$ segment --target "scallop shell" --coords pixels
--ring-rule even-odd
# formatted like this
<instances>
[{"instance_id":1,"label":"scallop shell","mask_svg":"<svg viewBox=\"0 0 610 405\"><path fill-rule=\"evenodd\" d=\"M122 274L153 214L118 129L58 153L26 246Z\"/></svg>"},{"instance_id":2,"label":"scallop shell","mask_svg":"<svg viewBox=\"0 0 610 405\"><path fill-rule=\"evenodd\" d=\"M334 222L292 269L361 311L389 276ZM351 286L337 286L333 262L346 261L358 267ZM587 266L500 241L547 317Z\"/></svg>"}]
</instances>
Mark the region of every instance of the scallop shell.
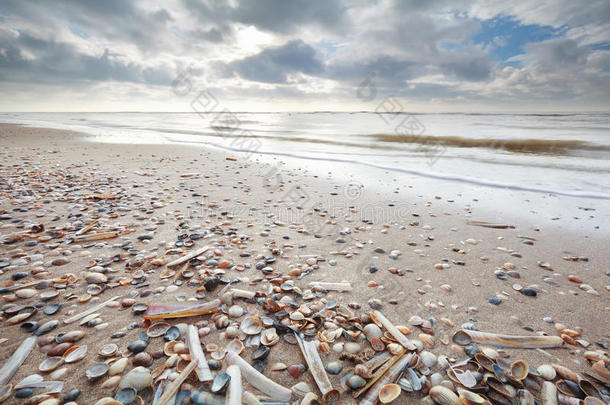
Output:
<instances>
[{"instance_id":1,"label":"scallop shell","mask_svg":"<svg viewBox=\"0 0 610 405\"><path fill-rule=\"evenodd\" d=\"M53 356L55 357L49 357L44 360L39 366L39 370L42 372L49 372L54 370L58 367L62 365L64 362L64 358L57 356Z\"/></svg>"},{"instance_id":2,"label":"scallop shell","mask_svg":"<svg viewBox=\"0 0 610 405\"><path fill-rule=\"evenodd\" d=\"M87 352L87 347L88 346L85 345L81 346L74 346L65 353L64 354L65 362L68 363L73 363L81 360L86 356Z\"/></svg>"},{"instance_id":3,"label":"scallop shell","mask_svg":"<svg viewBox=\"0 0 610 405\"><path fill-rule=\"evenodd\" d=\"M391 402L397 398L401 394L401 389L399 385L395 384L387 384L382 386L379 392L378 396L381 403L387 403Z\"/></svg>"}]
</instances>

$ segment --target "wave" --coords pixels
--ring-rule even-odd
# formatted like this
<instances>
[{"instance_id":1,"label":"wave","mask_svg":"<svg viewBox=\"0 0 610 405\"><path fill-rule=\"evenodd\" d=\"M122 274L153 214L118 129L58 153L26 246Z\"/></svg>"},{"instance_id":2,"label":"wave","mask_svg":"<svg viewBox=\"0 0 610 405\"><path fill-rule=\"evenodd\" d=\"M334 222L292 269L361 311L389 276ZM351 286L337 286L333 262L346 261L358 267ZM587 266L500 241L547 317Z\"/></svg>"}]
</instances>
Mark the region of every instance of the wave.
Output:
<instances>
[{"instance_id":1,"label":"wave","mask_svg":"<svg viewBox=\"0 0 610 405\"><path fill-rule=\"evenodd\" d=\"M508 140L496 139L479 139L454 136L403 135L397 134L374 134L369 136L381 142L417 144L431 146L439 146L465 148L481 148L506 150L512 152L519 153L561 155L569 154L569 150L610 151L610 146L595 144L580 140L561 140L539 139L512 139Z\"/></svg>"},{"instance_id":2,"label":"wave","mask_svg":"<svg viewBox=\"0 0 610 405\"><path fill-rule=\"evenodd\" d=\"M397 172L415 175L423 177L456 182L466 183L479 186L504 189L566 196L573 197L597 199L610 200L610 194L597 192L561 190L548 188L501 182L475 178L467 176L452 174L430 172L423 170L404 168L406 167L395 167L372 163L364 161L340 158L311 156L287 152L269 151L262 151L258 149L246 149L218 144L213 142L203 141L190 141L178 139L171 139L172 142L190 144L201 144L218 148L224 150L249 154L281 156L306 160L319 161L326 161L336 163L346 163L393 172Z\"/></svg>"}]
</instances>

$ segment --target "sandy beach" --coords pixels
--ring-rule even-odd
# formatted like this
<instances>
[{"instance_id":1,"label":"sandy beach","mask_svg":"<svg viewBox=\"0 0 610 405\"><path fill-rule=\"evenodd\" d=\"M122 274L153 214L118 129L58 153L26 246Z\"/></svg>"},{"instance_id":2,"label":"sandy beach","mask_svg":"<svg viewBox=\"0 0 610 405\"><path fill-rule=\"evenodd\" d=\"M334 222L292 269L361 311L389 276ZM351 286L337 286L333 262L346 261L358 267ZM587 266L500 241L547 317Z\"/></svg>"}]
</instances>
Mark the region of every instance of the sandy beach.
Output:
<instances>
[{"instance_id":1,"label":"sandy beach","mask_svg":"<svg viewBox=\"0 0 610 405\"><path fill-rule=\"evenodd\" d=\"M97 354L106 344L115 343L120 354L149 326L132 309L134 304L162 305L220 298L232 287L264 294L280 302L293 302L291 313L303 303L318 301L332 309L338 304L350 308L356 318L365 319L376 308L395 324L409 326L409 339L421 339L422 332L434 333L424 350L459 361L466 357L462 347L451 343L452 335L467 323L481 331L513 335L559 335L562 329L575 330L576 340L551 349L495 349L510 361L525 359L532 368L555 362L581 374L592 370L582 353L606 349L609 341L610 289L606 226L607 207L600 201L554 196L565 203L567 216L551 219L530 192L521 194L522 206L513 206L510 214L477 208L476 191L464 189L462 194L419 185L395 195L388 184L387 193L347 189L345 184L288 167L266 179L270 167L253 156L188 145L111 144L91 142L86 134L5 124L0 125L2 144L0 172L0 287L40 280L60 280L70 273L78 280L56 288L51 282L22 299L10 291L3 294L0 358L3 364L30 333L8 322L12 305L35 306L39 308L28 320L43 323L56 318L60 324L44 337L80 330L86 335L75 344L88 347L84 359L65 365L61 397L75 388L82 392L75 402L88 404L115 394L116 389L100 387L108 377L89 383L84 375L89 366L105 360ZM262 373L287 388L304 381L317 393L316 384L307 370L295 379L285 370L271 371L278 362L288 366L305 363L298 347L281 340L270 348ZM192 267L195 277L167 290L179 277L161 278L167 263L203 246L211 246ZM214 326L211 314L168 320L170 324L197 324L205 348L226 347L230 340ZM36 346L10 381L13 385L36 372L51 346ZM117 295L115 305L100 309L97 327L62 321ZM314 281L350 283L353 291L320 293L310 302L301 297ZM85 271L101 265L109 287L97 295L88 296ZM116 237L90 242L66 242L79 230L95 222L87 233L116 232ZM166 363L163 338L151 338L145 351L154 357L150 370ZM339 380L354 365L345 360L343 372L329 377L334 387L344 391L341 403L357 403ZM223 283L211 291L202 290L201 280L214 273L235 284L225 287ZM250 314L274 317L254 301L232 300ZM480 196L488 206L503 206L501 190ZM332 342L328 353L320 352L324 364L340 360ZM425 396L425 392L403 394L395 403L410 403ZM430 321L428 329L408 324L413 315ZM44 306L62 304L55 315L43 314ZM42 292L58 290L59 296L41 302ZM153 389L139 392L145 403L152 403ZM371 347L362 334L354 340L364 349ZM196 390L202 385L191 375L187 381ZM242 357L250 362L253 348L246 348ZM575 217L585 226L567 226ZM485 227L471 221L486 221L496 227ZM22 403L11 394L5 403ZM244 317L228 318L228 323L240 323ZM192 247L183 246L193 233ZM124 336L110 338L117 331L125 331ZM431 373L443 371L435 365Z\"/></svg>"}]
</instances>

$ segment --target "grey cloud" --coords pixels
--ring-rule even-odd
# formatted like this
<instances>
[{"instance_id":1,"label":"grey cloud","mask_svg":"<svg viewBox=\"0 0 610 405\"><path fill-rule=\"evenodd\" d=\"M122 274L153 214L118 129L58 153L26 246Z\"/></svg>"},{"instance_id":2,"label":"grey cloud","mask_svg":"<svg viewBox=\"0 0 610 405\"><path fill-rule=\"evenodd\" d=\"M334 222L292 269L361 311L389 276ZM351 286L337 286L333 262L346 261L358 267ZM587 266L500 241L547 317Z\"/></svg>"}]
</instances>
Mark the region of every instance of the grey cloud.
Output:
<instances>
[{"instance_id":1,"label":"grey cloud","mask_svg":"<svg viewBox=\"0 0 610 405\"><path fill-rule=\"evenodd\" d=\"M455 55L448 57L448 61L440 64L440 68L442 72L448 75L453 76L459 79L469 81L484 81L490 79L492 72L492 63L485 56L474 57L462 54L463 55Z\"/></svg>"},{"instance_id":2,"label":"grey cloud","mask_svg":"<svg viewBox=\"0 0 610 405\"><path fill-rule=\"evenodd\" d=\"M99 56L93 56L80 52L73 46L68 44L36 38L26 33L13 33L6 31L0 33L0 49L5 51L0 53L0 66L5 73L10 73L13 81L51 83L58 79L70 82L82 80L101 81L117 81L141 83L160 85L170 85L171 77L167 70L155 67L146 67L134 62L128 62L123 60L120 55L114 54L107 49Z\"/></svg>"},{"instance_id":3,"label":"grey cloud","mask_svg":"<svg viewBox=\"0 0 610 405\"><path fill-rule=\"evenodd\" d=\"M295 73L302 73L310 75L320 75L324 70L323 64L318 58L314 49L309 45L300 40L293 40L281 46L268 48L255 55L230 63L229 67L241 77L248 80L271 83L287 83L289 75Z\"/></svg>"}]
</instances>

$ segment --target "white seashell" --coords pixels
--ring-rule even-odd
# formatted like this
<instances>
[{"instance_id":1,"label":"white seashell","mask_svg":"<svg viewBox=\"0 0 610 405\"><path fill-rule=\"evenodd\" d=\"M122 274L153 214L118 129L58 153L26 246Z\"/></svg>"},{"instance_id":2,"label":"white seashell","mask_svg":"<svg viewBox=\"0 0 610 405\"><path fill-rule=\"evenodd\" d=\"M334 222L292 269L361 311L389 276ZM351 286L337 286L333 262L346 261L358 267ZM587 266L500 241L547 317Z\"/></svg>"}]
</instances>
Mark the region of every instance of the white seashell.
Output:
<instances>
[{"instance_id":1,"label":"white seashell","mask_svg":"<svg viewBox=\"0 0 610 405\"><path fill-rule=\"evenodd\" d=\"M550 381L554 379L556 376L556 372L554 368L550 365L542 365L537 368L538 373L546 380Z\"/></svg>"}]
</instances>

